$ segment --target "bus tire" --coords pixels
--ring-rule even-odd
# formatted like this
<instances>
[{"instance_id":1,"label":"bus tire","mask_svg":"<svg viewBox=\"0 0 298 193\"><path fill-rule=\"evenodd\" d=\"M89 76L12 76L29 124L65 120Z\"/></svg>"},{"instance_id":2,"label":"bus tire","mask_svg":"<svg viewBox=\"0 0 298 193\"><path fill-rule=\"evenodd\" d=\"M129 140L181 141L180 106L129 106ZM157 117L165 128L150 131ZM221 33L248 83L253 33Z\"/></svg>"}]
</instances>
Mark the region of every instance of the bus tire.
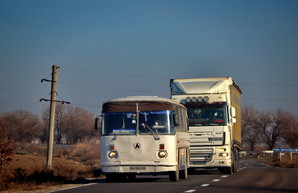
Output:
<instances>
[{"instance_id":1,"label":"bus tire","mask_svg":"<svg viewBox=\"0 0 298 193\"><path fill-rule=\"evenodd\" d=\"M136 174L129 174L127 175L128 181L130 181L131 182L136 180Z\"/></svg>"},{"instance_id":2,"label":"bus tire","mask_svg":"<svg viewBox=\"0 0 298 193\"><path fill-rule=\"evenodd\" d=\"M179 181L179 170L175 171L170 171L169 173L169 177L170 181L175 182Z\"/></svg>"},{"instance_id":3,"label":"bus tire","mask_svg":"<svg viewBox=\"0 0 298 193\"><path fill-rule=\"evenodd\" d=\"M180 171L179 173L180 179L187 179L188 177L188 170L186 167L185 169Z\"/></svg>"},{"instance_id":4,"label":"bus tire","mask_svg":"<svg viewBox=\"0 0 298 193\"><path fill-rule=\"evenodd\" d=\"M106 173L106 182L120 182L125 180L126 179L126 175L125 174L117 173Z\"/></svg>"},{"instance_id":5,"label":"bus tire","mask_svg":"<svg viewBox=\"0 0 298 193\"><path fill-rule=\"evenodd\" d=\"M106 182L116 182L117 181L116 178L117 180L117 175L113 173L107 173L105 174L106 178Z\"/></svg>"}]
</instances>

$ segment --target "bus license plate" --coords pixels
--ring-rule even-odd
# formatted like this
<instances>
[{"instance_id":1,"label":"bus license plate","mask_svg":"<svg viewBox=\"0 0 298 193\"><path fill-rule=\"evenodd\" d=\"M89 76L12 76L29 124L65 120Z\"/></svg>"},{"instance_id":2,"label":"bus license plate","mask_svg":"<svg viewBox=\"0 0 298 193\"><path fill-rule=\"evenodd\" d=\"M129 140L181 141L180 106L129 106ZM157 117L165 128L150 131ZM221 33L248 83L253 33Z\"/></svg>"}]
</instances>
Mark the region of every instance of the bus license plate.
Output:
<instances>
[{"instance_id":1,"label":"bus license plate","mask_svg":"<svg viewBox=\"0 0 298 193\"><path fill-rule=\"evenodd\" d=\"M128 168L131 170L146 170L146 167L142 166L132 166Z\"/></svg>"}]
</instances>

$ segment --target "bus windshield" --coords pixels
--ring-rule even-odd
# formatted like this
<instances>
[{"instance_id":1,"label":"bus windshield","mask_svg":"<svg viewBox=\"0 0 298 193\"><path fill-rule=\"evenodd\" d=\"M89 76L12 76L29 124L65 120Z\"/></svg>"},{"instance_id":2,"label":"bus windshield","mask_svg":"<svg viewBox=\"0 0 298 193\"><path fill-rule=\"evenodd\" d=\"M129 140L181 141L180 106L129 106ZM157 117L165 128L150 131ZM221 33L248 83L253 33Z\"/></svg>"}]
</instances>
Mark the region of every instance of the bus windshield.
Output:
<instances>
[{"instance_id":1,"label":"bus windshield","mask_svg":"<svg viewBox=\"0 0 298 193\"><path fill-rule=\"evenodd\" d=\"M200 108L190 107L192 108L188 108L189 126L199 126L222 125L226 125L226 108L218 108L212 107L204 108Z\"/></svg>"},{"instance_id":2,"label":"bus windshield","mask_svg":"<svg viewBox=\"0 0 298 193\"><path fill-rule=\"evenodd\" d=\"M148 111L144 112L139 112L138 116L136 112L109 112L103 113L103 120L102 135L136 135L137 133L145 135L170 134L175 134L175 131L173 122L172 115L171 111ZM139 124L137 128L137 123ZM136 130L139 129L139 131Z\"/></svg>"},{"instance_id":3,"label":"bus windshield","mask_svg":"<svg viewBox=\"0 0 298 193\"><path fill-rule=\"evenodd\" d=\"M139 117L139 130L140 134L175 134L174 126L172 118L171 113L170 111L148 111L144 112L140 112Z\"/></svg>"}]
</instances>

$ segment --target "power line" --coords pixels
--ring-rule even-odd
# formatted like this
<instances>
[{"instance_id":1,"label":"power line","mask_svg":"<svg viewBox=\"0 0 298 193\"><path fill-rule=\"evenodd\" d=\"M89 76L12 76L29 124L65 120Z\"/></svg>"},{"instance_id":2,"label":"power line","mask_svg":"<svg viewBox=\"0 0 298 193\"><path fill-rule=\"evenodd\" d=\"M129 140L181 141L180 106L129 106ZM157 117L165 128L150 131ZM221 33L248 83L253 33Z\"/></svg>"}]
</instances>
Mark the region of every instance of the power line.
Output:
<instances>
[{"instance_id":1,"label":"power line","mask_svg":"<svg viewBox=\"0 0 298 193\"><path fill-rule=\"evenodd\" d=\"M74 68L67 68L63 67L62 69L70 70L75 71L91 73L103 74L105 75L107 74L117 76L121 76L130 77L139 78L150 79L154 79L169 80L170 78L161 77L153 76L142 75L136 74L120 73L113 72L101 71L88 70L84 69Z\"/></svg>"},{"instance_id":2,"label":"power line","mask_svg":"<svg viewBox=\"0 0 298 193\"><path fill-rule=\"evenodd\" d=\"M248 85L263 86L275 86L286 87L284 86L289 87L298 87L298 84L288 83L262 83L250 82L252 83L248 82L241 82L238 84L245 85L245 84Z\"/></svg>"},{"instance_id":3,"label":"power line","mask_svg":"<svg viewBox=\"0 0 298 193\"><path fill-rule=\"evenodd\" d=\"M85 104L73 103L72 101L71 104L78 106L82 106L92 108L101 109L101 106L97 106Z\"/></svg>"},{"instance_id":4,"label":"power line","mask_svg":"<svg viewBox=\"0 0 298 193\"><path fill-rule=\"evenodd\" d=\"M3 90L10 89L15 87L20 86L27 83L28 82L29 82L35 79L40 77L47 72L44 72L40 74L27 79L18 83L10 85L5 87L1 87L0 89ZM50 76L49 74L48 76Z\"/></svg>"},{"instance_id":5,"label":"power line","mask_svg":"<svg viewBox=\"0 0 298 193\"><path fill-rule=\"evenodd\" d=\"M20 95L10 100L0 104L0 106L9 104L13 102L14 102L22 97L23 97L35 89L41 84L39 83L32 88L26 91Z\"/></svg>"},{"instance_id":6,"label":"power line","mask_svg":"<svg viewBox=\"0 0 298 193\"><path fill-rule=\"evenodd\" d=\"M117 87L108 87L95 85L85 84L72 83L66 82L61 82L59 81L60 84L69 85L76 86L85 87L98 88L105 89L120 90L124 91L141 92L151 93L164 94L170 94L168 93L156 91L141 90L133 89L115 88Z\"/></svg>"},{"instance_id":7,"label":"power line","mask_svg":"<svg viewBox=\"0 0 298 193\"><path fill-rule=\"evenodd\" d=\"M269 101L284 102L298 102L298 100L292 99L281 99L267 98L249 98L243 97L244 100L256 100L265 101Z\"/></svg>"}]
</instances>

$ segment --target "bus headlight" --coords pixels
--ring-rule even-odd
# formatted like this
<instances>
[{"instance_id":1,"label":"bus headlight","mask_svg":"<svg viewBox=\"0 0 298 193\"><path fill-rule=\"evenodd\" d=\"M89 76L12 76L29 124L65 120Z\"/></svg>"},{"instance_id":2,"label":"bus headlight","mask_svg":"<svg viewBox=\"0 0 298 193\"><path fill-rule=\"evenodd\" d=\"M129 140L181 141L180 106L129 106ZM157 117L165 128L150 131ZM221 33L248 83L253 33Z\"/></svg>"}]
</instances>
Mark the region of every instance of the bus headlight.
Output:
<instances>
[{"instance_id":1,"label":"bus headlight","mask_svg":"<svg viewBox=\"0 0 298 193\"><path fill-rule=\"evenodd\" d=\"M158 155L159 158L163 158L167 157L167 151L165 150L159 150Z\"/></svg>"},{"instance_id":2,"label":"bus headlight","mask_svg":"<svg viewBox=\"0 0 298 193\"><path fill-rule=\"evenodd\" d=\"M108 153L108 157L111 159L119 158L118 157L118 152L116 151L111 151Z\"/></svg>"}]
</instances>

